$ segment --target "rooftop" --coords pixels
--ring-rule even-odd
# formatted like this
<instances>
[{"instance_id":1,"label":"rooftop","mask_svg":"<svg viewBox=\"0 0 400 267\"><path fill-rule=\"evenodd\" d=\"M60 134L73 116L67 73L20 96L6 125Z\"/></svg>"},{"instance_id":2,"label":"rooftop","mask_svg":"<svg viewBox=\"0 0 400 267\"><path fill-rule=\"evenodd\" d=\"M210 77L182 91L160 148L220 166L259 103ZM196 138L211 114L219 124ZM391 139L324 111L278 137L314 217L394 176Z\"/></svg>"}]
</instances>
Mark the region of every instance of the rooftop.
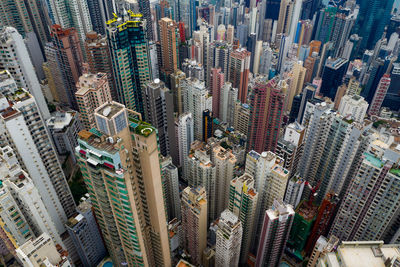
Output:
<instances>
[{"instance_id":1,"label":"rooftop","mask_svg":"<svg viewBox=\"0 0 400 267\"><path fill-rule=\"evenodd\" d=\"M297 207L296 212L297 213L307 221L310 221L314 219L318 212L318 206L316 206L313 204L309 205L308 201L304 201Z\"/></svg>"},{"instance_id":2,"label":"rooftop","mask_svg":"<svg viewBox=\"0 0 400 267\"><path fill-rule=\"evenodd\" d=\"M364 153L365 159L369 162L374 166L377 168L381 168L383 166L383 162L379 159L377 158L373 155L369 153Z\"/></svg>"}]
</instances>

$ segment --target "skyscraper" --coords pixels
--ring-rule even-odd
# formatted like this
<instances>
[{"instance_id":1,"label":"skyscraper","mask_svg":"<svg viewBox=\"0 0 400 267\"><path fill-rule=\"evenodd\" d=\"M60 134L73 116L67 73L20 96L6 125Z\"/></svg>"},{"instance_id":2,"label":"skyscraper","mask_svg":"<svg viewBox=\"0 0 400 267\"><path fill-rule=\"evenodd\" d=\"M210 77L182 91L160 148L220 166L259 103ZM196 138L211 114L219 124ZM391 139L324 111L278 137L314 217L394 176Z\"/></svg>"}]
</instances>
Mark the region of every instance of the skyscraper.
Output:
<instances>
[{"instance_id":1,"label":"skyscraper","mask_svg":"<svg viewBox=\"0 0 400 267\"><path fill-rule=\"evenodd\" d=\"M264 151L275 151L279 135L283 113L284 96L279 85L279 81L277 77L267 81L267 77L260 77L256 78L250 99L250 119L248 137L248 142L247 151L254 150L260 153Z\"/></svg>"},{"instance_id":2,"label":"skyscraper","mask_svg":"<svg viewBox=\"0 0 400 267\"><path fill-rule=\"evenodd\" d=\"M221 72L221 68L211 68L210 77L210 88L212 95L212 107L213 113L216 118L220 118L220 108L221 90L224 85L224 73Z\"/></svg>"},{"instance_id":3,"label":"skyscraper","mask_svg":"<svg viewBox=\"0 0 400 267\"><path fill-rule=\"evenodd\" d=\"M6 142L14 151L22 168L26 170L37 188L54 223L57 230L60 234L64 232L65 228L64 224L67 220L68 216L72 216L75 211L75 204L56 153L55 149L46 128L45 123L41 116L37 105L33 96L23 89L17 87L15 83L11 81L11 87L0 88L0 92L7 97L1 97L1 115L0 140L4 143ZM9 75L6 79L10 79ZM35 124L35 128L31 127Z\"/></svg>"},{"instance_id":4,"label":"skyscraper","mask_svg":"<svg viewBox=\"0 0 400 267\"><path fill-rule=\"evenodd\" d=\"M159 20L160 41L161 49L161 54L162 58L161 60L162 66L160 66L161 76L164 81L169 81L169 75L177 71L178 67L178 39L179 41L178 34L178 28L176 22L169 18L165 17Z\"/></svg>"},{"instance_id":5,"label":"skyscraper","mask_svg":"<svg viewBox=\"0 0 400 267\"><path fill-rule=\"evenodd\" d=\"M90 32L86 34L85 50L87 63L89 64L89 73L96 74L100 72L107 75L108 82L112 98L116 102L118 99L113 74L113 70L108 45L107 38L100 35L95 32Z\"/></svg>"},{"instance_id":6,"label":"skyscraper","mask_svg":"<svg viewBox=\"0 0 400 267\"><path fill-rule=\"evenodd\" d=\"M7 57L0 57L0 69L8 70L15 80L18 87L22 87L28 90L35 98L41 114L44 119L48 119L50 116L46 102L33 66L27 49L21 35L17 31L15 28L9 27L4 27L0 33L0 49Z\"/></svg>"},{"instance_id":7,"label":"skyscraper","mask_svg":"<svg viewBox=\"0 0 400 267\"><path fill-rule=\"evenodd\" d=\"M239 49L234 51L230 54L230 58L229 73L228 80L232 83L232 87L238 88L238 99L243 103L247 103L247 96L248 84L250 68L250 59L251 53L245 49Z\"/></svg>"},{"instance_id":8,"label":"skyscraper","mask_svg":"<svg viewBox=\"0 0 400 267\"><path fill-rule=\"evenodd\" d=\"M229 203L228 207L230 211L236 215L240 220L242 224L243 231L240 254L240 264L245 264L247 260L250 249L251 242L254 234L254 228L253 227L255 222L257 199L258 201L258 195L254 187L254 179L250 175L245 173L245 174L232 180L230 184Z\"/></svg>"},{"instance_id":9,"label":"skyscraper","mask_svg":"<svg viewBox=\"0 0 400 267\"><path fill-rule=\"evenodd\" d=\"M142 92L144 112L145 121L150 124L157 129L160 151L163 156L166 156L170 154L170 150L175 147L175 131L174 126L173 103L173 98L171 92L158 78L152 82L148 82Z\"/></svg>"},{"instance_id":10,"label":"skyscraper","mask_svg":"<svg viewBox=\"0 0 400 267\"><path fill-rule=\"evenodd\" d=\"M177 167L173 164L170 156L169 156L162 159L161 166L162 176L164 191L164 195L168 216L168 222L176 218L179 220L181 219L180 201L179 186L179 181L178 171Z\"/></svg>"},{"instance_id":11,"label":"skyscraper","mask_svg":"<svg viewBox=\"0 0 400 267\"><path fill-rule=\"evenodd\" d=\"M322 76L322 83L321 88L319 92L324 96L331 98L333 100L336 94L338 88L342 83L344 75L347 69L348 64L348 60L340 58L334 59L328 58L323 69Z\"/></svg>"},{"instance_id":12,"label":"skyscraper","mask_svg":"<svg viewBox=\"0 0 400 267\"><path fill-rule=\"evenodd\" d=\"M138 2L139 6L139 11L142 15L143 13L143 19L145 19L146 23L146 36L148 40L154 40L153 28L152 21L150 5L150 0L143 0Z\"/></svg>"},{"instance_id":13,"label":"skyscraper","mask_svg":"<svg viewBox=\"0 0 400 267\"><path fill-rule=\"evenodd\" d=\"M151 66L148 45L148 41L146 37L146 27L142 14L135 14L130 10L127 15L121 18L115 17L107 22L107 36L113 69L113 72L116 86L116 90L119 102L124 104L128 108L143 114L144 110L143 106L142 91L145 85L151 78Z\"/></svg>"},{"instance_id":14,"label":"skyscraper","mask_svg":"<svg viewBox=\"0 0 400 267\"><path fill-rule=\"evenodd\" d=\"M376 90L369 109L368 112L369 115L379 115L380 109L384 100L389 87L391 83L391 79L389 74L384 74L380 81Z\"/></svg>"},{"instance_id":15,"label":"skyscraper","mask_svg":"<svg viewBox=\"0 0 400 267\"><path fill-rule=\"evenodd\" d=\"M109 102L98 108L95 113L97 129L80 132L78 141L79 145L76 149L76 154L79 159L79 164L87 186L93 206L105 243L114 263L121 264L135 265L139 264L155 266L170 266L171 263L164 202L156 129L151 126L142 122L140 114L125 108L122 104L115 102Z\"/></svg>"},{"instance_id":16,"label":"skyscraper","mask_svg":"<svg viewBox=\"0 0 400 267\"><path fill-rule=\"evenodd\" d=\"M183 113L177 118L175 125L175 129L177 133L177 142L179 159L178 166L183 168L183 174L185 171L187 161L187 157L189 153L190 147L192 143L195 139L194 138L194 125L193 118L191 113Z\"/></svg>"},{"instance_id":17,"label":"skyscraper","mask_svg":"<svg viewBox=\"0 0 400 267\"><path fill-rule=\"evenodd\" d=\"M183 190L181 200L182 226L184 234L183 243L186 250L191 257L191 263L198 265L202 264L202 256L207 244L207 196L204 187L199 186L195 188L188 187Z\"/></svg>"},{"instance_id":18,"label":"skyscraper","mask_svg":"<svg viewBox=\"0 0 400 267\"><path fill-rule=\"evenodd\" d=\"M53 39L53 43L48 43L45 48L47 60L52 77L56 80L56 88L60 104L68 106L76 110L78 109L78 107L75 96L76 88L76 84L79 80L79 78L82 74L82 70L83 56L77 32L74 28L62 28L60 25L54 24L51 29L51 35Z\"/></svg>"},{"instance_id":19,"label":"skyscraper","mask_svg":"<svg viewBox=\"0 0 400 267\"><path fill-rule=\"evenodd\" d=\"M218 227L216 235L216 243L215 262L216 266L238 266L239 262L241 242L242 238L242 226L241 222L238 217L229 210L224 210L221 214L218 224Z\"/></svg>"},{"instance_id":20,"label":"skyscraper","mask_svg":"<svg viewBox=\"0 0 400 267\"><path fill-rule=\"evenodd\" d=\"M107 102L112 100L109 83L108 82L108 75L105 73L99 73L95 74L84 74L79 78L79 82L76 84L77 90L75 93L75 97L76 97L80 115L80 119L83 125L86 130L90 130L96 126L94 115L94 111L100 106Z\"/></svg>"},{"instance_id":21,"label":"skyscraper","mask_svg":"<svg viewBox=\"0 0 400 267\"><path fill-rule=\"evenodd\" d=\"M227 122L230 126L234 126L235 107L236 103L238 100L238 90L237 88L233 88L231 83L229 82L228 82L223 85L221 92L220 103L220 117L219 117L223 122Z\"/></svg>"},{"instance_id":22,"label":"skyscraper","mask_svg":"<svg viewBox=\"0 0 400 267\"><path fill-rule=\"evenodd\" d=\"M264 220L257 252L256 266L258 267L265 266L278 267L282 258L286 243L288 239L294 218L295 213L292 206L283 203L279 201L275 200L273 206L265 212Z\"/></svg>"}]
</instances>

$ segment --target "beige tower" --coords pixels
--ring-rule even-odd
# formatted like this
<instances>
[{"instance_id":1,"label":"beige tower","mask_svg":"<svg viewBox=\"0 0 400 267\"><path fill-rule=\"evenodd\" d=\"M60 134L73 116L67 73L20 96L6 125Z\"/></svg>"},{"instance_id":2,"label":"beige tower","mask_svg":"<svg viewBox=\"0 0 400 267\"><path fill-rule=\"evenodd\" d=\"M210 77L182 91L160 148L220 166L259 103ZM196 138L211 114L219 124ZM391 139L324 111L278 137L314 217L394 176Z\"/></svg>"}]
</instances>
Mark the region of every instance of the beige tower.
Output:
<instances>
[{"instance_id":1,"label":"beige tower","mask_svg":"<svg viewBox=\"0 0 400 267\"><path fill-rule=\"evenodd\" d=\"M96 127L96 123L94 117L94 111L100 106L107 102L112 100L108 78L106 73L99 73L95 74L84 74L79 78L79 82L76 84L77 90L75 93L81 117L80 118L82 123L86 130Z\"/></svg>"},{"instance_id":2,"label":"beige tower","mask_svg":"<svg viewBox=\"0 0 400 267\"><path fill-rule=\"evenodd\" d=\"M303 88L304 81L306 74L307 69L303 66L303 61L299 61L294 64L292 72L292 80L289 93L287 106L286 111L290 112L292 105L294 97L302 92Z\"/></svg>"},{"instance_id":3,"label":"beige tower","mask_svg":"<svg viewBox=\"0 0 400 267\"><path fill-rule=\"evenodd\" d=\"M165 17L159 20L160 37L161 51L162 63L161 70L164 74L168 75L173 73L178 70L178 56L177 49L178 41L177 30L177 26L176 22L169 18Z\"/></svg>"},{"instance_id":4,"label":"beige tower","mask_svg":"<svg viewBox=\"0 0 400 267\"><path fill-rule=\"evenodd\" d=\"M116 102L107 102L95 110L96 129L80 132L76 152L82 172L105 243L115 265L142 266L171 266L171 262L167 226L166 209L164 204L159 155L156 129L150 125L141 121L141 115L128 109L123 105Z\"/></svg>"},{"instance_id":5,"label":"beige tower","mask_svg":"<svg viewBox=\"0 0 400 267\"><path fill-rule=\"evenodd\" d=\"M288 34L290 29L291 24L292 14L294 11L294 7L295 3L294 0L282 0L280 5L279 16L278 21L276 34L279 34L284 33Z\"/></svg>"},{"instance_id":6,"label":"beige tower","mask_svg":"<svg viewBox=\"0 0 400 267\"><path fill-rule=\"evenodd\" d=\"M191 255L191 262L197 266L202 264L202 256L207 244L207 201L205 187L198 186L200 187L192 188L188 187L184 189L182 193L181 204L182 228L184 234L184 238L183 242L185 250Z\"/></svg>"}]
</instances>

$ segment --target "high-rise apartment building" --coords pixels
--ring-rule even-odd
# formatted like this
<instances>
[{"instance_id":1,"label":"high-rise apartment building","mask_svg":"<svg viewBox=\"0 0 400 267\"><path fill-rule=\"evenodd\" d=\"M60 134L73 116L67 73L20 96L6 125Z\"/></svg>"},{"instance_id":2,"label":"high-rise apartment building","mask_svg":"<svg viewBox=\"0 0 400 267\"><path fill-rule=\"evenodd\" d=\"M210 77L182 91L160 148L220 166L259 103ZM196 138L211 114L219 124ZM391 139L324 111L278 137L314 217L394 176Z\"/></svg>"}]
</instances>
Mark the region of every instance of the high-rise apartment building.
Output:
<instances>
[{"instance_id":1,"label":"high-rise apartment building","mask_svg":"<svg viewBox=\"0 0 400 267\"><path fill-rule=\"evenodd\" d=\"M326 254L334 251L339 242L339 240L337 237L333 236L330 237L329 240L325 237L324 236L320 236L317 240L313 249L313 251L308 262L307 267L313 267L317 266L317 262L319 258L323 258Z\"/></svg>"},{"instance_id":2,"label":"high-rise apartment building","mask_svg":"<svg viewBox=\"0 0 400 267\"><path fill-rule=\"evenodd\" d=\"M87 267L94 266L100 263L104 258L107 252L104 246L101 234L96 221L95 216L92 209L92 206L89 199L81 202L77 208L78 214L70 218L66 224L66 227L69 234L76 249L80 259L83 266Z\"/></svg>"},{"instance_id":3,"label":"high-rise apartment building","mask_svg":"<svg viewBox=\"0 0 400 267\"><path fill-rule=\"evenodd\" d=\"M284 162L282 158L279 157L271 151L265 152L260 154L254 151L250 151L247 155L245 172L252 176L255 182L255 188L258 193L257 211L254 228L255 234L252 246L255 247L258 243L258 239L261 232L263 218L262 217L263 211L268 210L273 204L275 200L283 202L285 191L289 177L289 171L283 167Z\"/></svg>"},{"instance_id":4,"label":"high-rise apartment building","mask_svg":"<svg viewBox=\"0 0 400 267\"><path fill-rule=\"evenodd\" d=\"M225 74L221 72L221 68L211 68L210 77L210 90L213 98L212 103L212 107L213 113L216 118L220 118L220 102L222 91L222 87L224 86Z\"/></svg>"},{"instance_id":5,"label":"high-rise apartment building","mask_svg":"<svg viewBox=\"0 0 400 267\"><path fill-rule=\"evenodd\" d=\"M242 104L238 99L235 103L234 120L233 126L235 130L239 131L240 133L245 134L247 135L249 126L250 116L250 106L247 104Z\"/></svg>"},{"instance_id":6,"label":"high-rise apartment building","mask_svg":"<svg viewBox=\"0 0 400 267\"><path fill-rule=\"evenodd\" d=\"M230 82L226 82L222 88L221 92L220 103L220 114L219 118L224 122L227 122L230 126L234 126L235 107L238 100L238 90L237 88L233 88L231 83Z\"/></svg>"},{"instance_id":7,"label":"high-rise apartment building","mask_svg":"<svg viewBox=\"0 0 400 267\"><path fill-rule=\"evenodd\" d=\"M161 154L164 156L171 154L176 154L176 152L172 153L171 151L176 147L175 142L174 113L173 115L173 97L170 91L163 82L157 79L152 82L148 82L142 90L142 95L145 121L153 126L157 129L159 145Z\"/></svg>"},{"instance_id":8,"label":"high-rise apartment building","mask_svg":"<svg viewBox=\"0 0 400 267\"><path fill-rule=\"evenodd\" d=\"M112 95L111 95L108 77L108 74L100 72L96 74L90 74L86 73L81 76L78 83L76 84L77 90L75 93L79 110L81 123L86 130L90 130L96 126L94 115L94 111L100 106L107 102L112 101Z\"/></svg>"},{"instance_id":9,"label":"high-rise apartment building","mask_svg":"<svg viewBox=\"0 0 400 267\"><path fill-rule=\"evenodd\" d=\"M384 74L382 78L381 78L377 88L376 89L375 93L368 111L369 116L370 115L378 115L384 99L385 99L386 94L390 86L391 82L390 74Z\"/></svg>"},{"instance_id":10,"label":"high-rise apartment building","mask_svg":"<svg viewBox=\"0 0 400 267\"><path fill-rule=\"evenodd\" d=\"M232 87L238 88L238 98L242 103L246 103L247 101L248 86L250 67L250 61L251 53L245 49L241 48L234 51L230 53L230 58L229 69L228 80L232 83Z\"/></svg>"},{"instance_id":11,"label":"high-rise apartment building","mask_svg":"<svg viewBox=\"0 0 400 267\"><path fill-rule=\"evenodd\" d=\"M242 231L243 231L241 222L238 217L229 210L226 210L221 213L218 224L218 228L216 234L216 241L215 262L216 266L238 266L239 262L241 242L242 238Z\"/></svg>"},{"instance_id":12,"label":"high-rise apartment building","mask_svg":"<svg viewBox=\"0 0 400 267\"><path fill-rule=\"evenodd\" d=\"M188 187L183 190L181 199L182 229L184 234L183 243L185 249L190 256L192 264L201 265L202 263L202 256L207 244L207 195L204 187L199 186L195 188Z\"/></svg>"},{"instance_id":13,"label":"high-rise apartment building","mask_svg":"<svg viewBox=\"0 0 400 267\"><path fill-rule=\"evenodd\" d=\"M264 151L275 151L280 131L281 124L283 116L284 95L283 94L278 79L274 78L268 81L266 77L263 76L256 78L250 97L250 118L248 134L248 142L247 151L254 150L260 153Z\"/></svg>"},{"instance_id":14,"label":"high-rise apartment building","mask_svg":"<svg viewBox=\"0 0 400 267\"><path fill-rule=\"evenodd\" d=\"M195 139L194 138L194 124L193 117L191 113L182 113L176 121L175 124L178 152L179 163L179 167L183 167L183 173L187 172L186 171L187 158L192 143Z\"/></svg>"},{"instance_id":15,"label":"high-rise apartment building","mask_svg":"<svg viewBox=\"0 0 400 267\"><path fill-rule=\"evenodd\" d=\"M16 29L11 27L4 27L0 33L0 50L4 52L4 56L0 58L0 70L8 70L9 74L11 74L18 86L27 89L35 98L40 111L44 119L48 119L50 116L46 102L44 97L29 54L23 39Z\"/></svg>"},{"instance_id":16,"label":"high-rise apartment building","mask_svg":"<svg viewBox=\"0 0 400 267\"><path fill-rule=\"evenodd\" d=\"M278 34L289 34L291 23L292 18L294 10L295 2L297 1L291 0L284 0L280 2L279 14L276 32Z\"/></svg>"},{"instance_id":17,"label":"high-rise apartment building","mask_svg":"<svg viewBox=\"0 0 400 267\"><path fill-rule=\"evenodd\" d=\"M142 91L145 85L151 78L151 67L148 44L148 40L146 37L146 24L141 14L135 14L130 10L127 15L120 18L116 16L107 22L107 37L115 82L118 101L123 104L128 108L143 114L144 110L143 106Z\"/></svg>"},{"instance_id":18,"label":"high-rise apartment building","mask_svg":"<svg viewBox=\"0 0 400 267\"><path fill-rule=\"evenodd\" d=\"M178 39L179 41L178 34L178 30L177 23L170 18L164 17L159 20L160 43L161 47L161 57L162 57L161 61L162 65L160 67L160 71L162 75L164 81L169 81L169 75L177 71L178 67Z\"/></svg>"},{"instance_id":19,"label":"high-rise apartment building","mask_svg":"<svg viewBox=\"0 0 400 267\"><path fill-rule=\"evenodd\" d=\"M45 51L49 69L52 76L56 83L56 88L60 104L68 106L76 110L78 107L75 96L76 88L76 84L79 80L79 78L82 74L82 70L83 56L78 36L78 32L73 28L62 28L60 25L54 24L51 29L51 35L53 39L53 42L46 45Z\"/></svg>"},{"instance_id":20,"label":"high-rise apartment building","mask_svg":"<svg viewBox=\"0 0 400 267\"><path fill-rule=\"evenodd\" d=\"M152 26L153 23L150 6L150 0L144 0L138 2L139 7L139 11L143 16L144 21L145 19L146 25L146 39L150 40L154 40L153 25Z\"/></svg>"},{"instance_id":21,"label":"high-rise apartment building","mask_svg":"<svg viewBox=\"0 0 400 267\"><path fill-rule=\"evenodd\" d=\"M86 59L89 66L89 72L93 74L102 73L106 74L112 98L114 101L118 101L113 74L113 70L109 50L108 45L107 38L95 32L90 32L86 34L85 50L86 54ZM99 0L92 0L97 1Z\"/></svg>"},{"instance_id":22,"label":"high-rise apartment building","mask_svg":"<svg viewBox=\"0 0 400 267\"><path fill-rule=\"evenodd\" d=\"M362 123L364 119L367 112L368 107L368 103L364 100L364 98L358 95L344 95L341 100L339 105L338 112L344 117Z\"/></svg>"},{"instance_id":23,"label":"high-rise apartment building","mask_svg":"<svg viewBox=\"0 0 400 267\"><path fill-rule=\"evenodd\" d=\"M41 2L31 1L24 1L20 0L14 1L9 0L0 2L0 24L13 27L24 37L30 32L34 32L43 46L49 39L49 33L47 27L47 22L45 18L45 11Z\"/></svg>"},{"instance_id":24,"label":"high-rise apartment building","mask_svg":"<svg viewBox=\"0 0 400 267\"><path fill-rule=\"evenodd\" d=\"M247 260L250 249L251 242L253 238L254 232L254 225L256 217L256 208L258 197L258 195L254 187L254 181L253 177L246 173L239 177L233 179L230 184L229 203L228 207L230 211L238 217L241 221L243 230L241 246L240 253L240 264L245 264Z\"/></svg>"},{"instance_id":25,"label":"high-rise apartment building","mask_svg":"<svg viewBox=\"0 0 400 267\"><path fill-rule=\"evenodd\" d=\"M164 194L166 205L168 217L168 222L176 218L179 220L181 219L180 201L179 186L179 180L178 171L177 167L173 164L170 156L162 158L161 166Z\"/></svg>"},{"instance_id":26,"label":"high-rise apartment building","mask_svg":"<svg viewBox=\"0 0 400 267\"><path fill-rule=\"evenodd\" d=\"M288 239L294 218L295 213L291 205L287 205L282 202L275 200L272 207L264 212L265 213L257 254L256 266L265 266L278 267L282 258L286 243Z\"/></svg>"},{"instance_id":27,"label":"high-rise apartment building","mask_svg":"<svg viewBox=\"0 0 400 267\"><path fill-rule=\"evenodd\" d=\"M7 96L1 98L0 141L12 147L22 168L28 172L34 184L37 188L52 219L55 225L57 230L60 234L64 232L65 228L64 224L67 220L68 216L72 216L75 211L75 204L56 153L56 149L54 147L44 121L41 116L37 105L33 96L23 89L17 87L15 82L12 87L4 88L0 88L0 93Z\"/></svg>"},{"instance_id":28,"label":"high-rise apartment building","mask_svg":"<svg viewBox=\"0 0 400 267\"><path fill-rule=\"evenodd\" d=\"M188 78L183 80L181 84L183 93L183 102L184 112L191 113L193 117L194 131L194 138L197 140L203 140L203 111L207 109L212 110L212 98L209 93L204 83L194 78Z\"/></svg>"},{"instance_id":29,"label":"high-rise apartment building","mask_svg":"<svg viewBox=\"0 0 400 267\"><path fill-rule=\"evenodd\" d=\"M5 225L4 231L8 232L16 242L20 246L30 239L43 233L48 233L55 243L62 245L60 235L55 226L52 219L47 211L44 203L38 191L26 172L21 169L15 156L12 149L8 146L0 147L0 174L2 178L2 182L0 186L1 194L1 208L0 216Z\"/></svg>"},{"instance_id":30,"label":"high-rise apartment building","mask_svg":"<svg viewBox=\"0 0 400 267\"><path fill-rule=\"evenodd\" d=\"M286 111L290 111L291 110L294 96L298 95L299 94L303 91L303 87L306 73L307 69L303 66L303 62L300 61L295 63L292 70L292 79L290 87L291 87L290 90L288 98L288 102L286 107Z\"/></svg>"},{"instance_id":31,"label":"high-rise apartment building","mask_svg":"<svg viewBox=\"0 0 400 267\"><path fill-rule=\"evenodd\" d=\"M164 204L161 173L156 129L150 125L142 122L140 114L128 109L123 105L116 102L109 102L101 106L95 111L96 129L80 132L78 141L79 145L76 149L78 160L102 234L105 243L114 263L133 265L142 264L146 266L171 266L167 225L166 210Z\"/></svg>"},{"instance_id":32,"label":"high-rise apartment building","mask_svg":"<svg viewBox=\"0 0 400 267\"><path fill-rule=\"evenodd\" d=\"M324 96L334 99L338 88L342 83L344 75L347 69L348 63L348 59L338 58L334 59L328 58L323 69L322 76L322 82L321 87L319 92Z\"/></svg>"},{"instance_id":33,"label":"high-rise apartment building","mask_svg":"<svg viewBox=\"0 0 400 267\"><path fill-rule=\"evenodd\" d=\"M341 240L381 240L388 229L391 221L396 215L400 205L398 192L400 188L400 173L398 167L389 160L379 158L369 153L365 152L362 157L362 161L357 171L351 182L340 206L329 234L337 236Z\"/></svg>"}]
</instances>

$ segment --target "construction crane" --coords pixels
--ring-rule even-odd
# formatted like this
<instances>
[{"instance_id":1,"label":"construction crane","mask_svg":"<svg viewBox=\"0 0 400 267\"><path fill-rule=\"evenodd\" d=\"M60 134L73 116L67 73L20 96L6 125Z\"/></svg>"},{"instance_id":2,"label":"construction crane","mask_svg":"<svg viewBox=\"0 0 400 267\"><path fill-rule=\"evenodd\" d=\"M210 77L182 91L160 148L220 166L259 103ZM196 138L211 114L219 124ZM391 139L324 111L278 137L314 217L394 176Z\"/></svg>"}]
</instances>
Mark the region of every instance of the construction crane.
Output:
<instances>
[{"instance_id":1,"label":"construction crane","mask_svg":"<svg viewBox=\"0 0 400 267\"><path fill-rule=\"evenodd\" d=\"M320 180L315 187L312 187L310 183L307 181L305 181L305 185L311 190L311 194L308 201L308 205L311 205L313 203L314 199L318 194L316 191L319 189L320 185Z\"/></svg>"}]
</instances>

